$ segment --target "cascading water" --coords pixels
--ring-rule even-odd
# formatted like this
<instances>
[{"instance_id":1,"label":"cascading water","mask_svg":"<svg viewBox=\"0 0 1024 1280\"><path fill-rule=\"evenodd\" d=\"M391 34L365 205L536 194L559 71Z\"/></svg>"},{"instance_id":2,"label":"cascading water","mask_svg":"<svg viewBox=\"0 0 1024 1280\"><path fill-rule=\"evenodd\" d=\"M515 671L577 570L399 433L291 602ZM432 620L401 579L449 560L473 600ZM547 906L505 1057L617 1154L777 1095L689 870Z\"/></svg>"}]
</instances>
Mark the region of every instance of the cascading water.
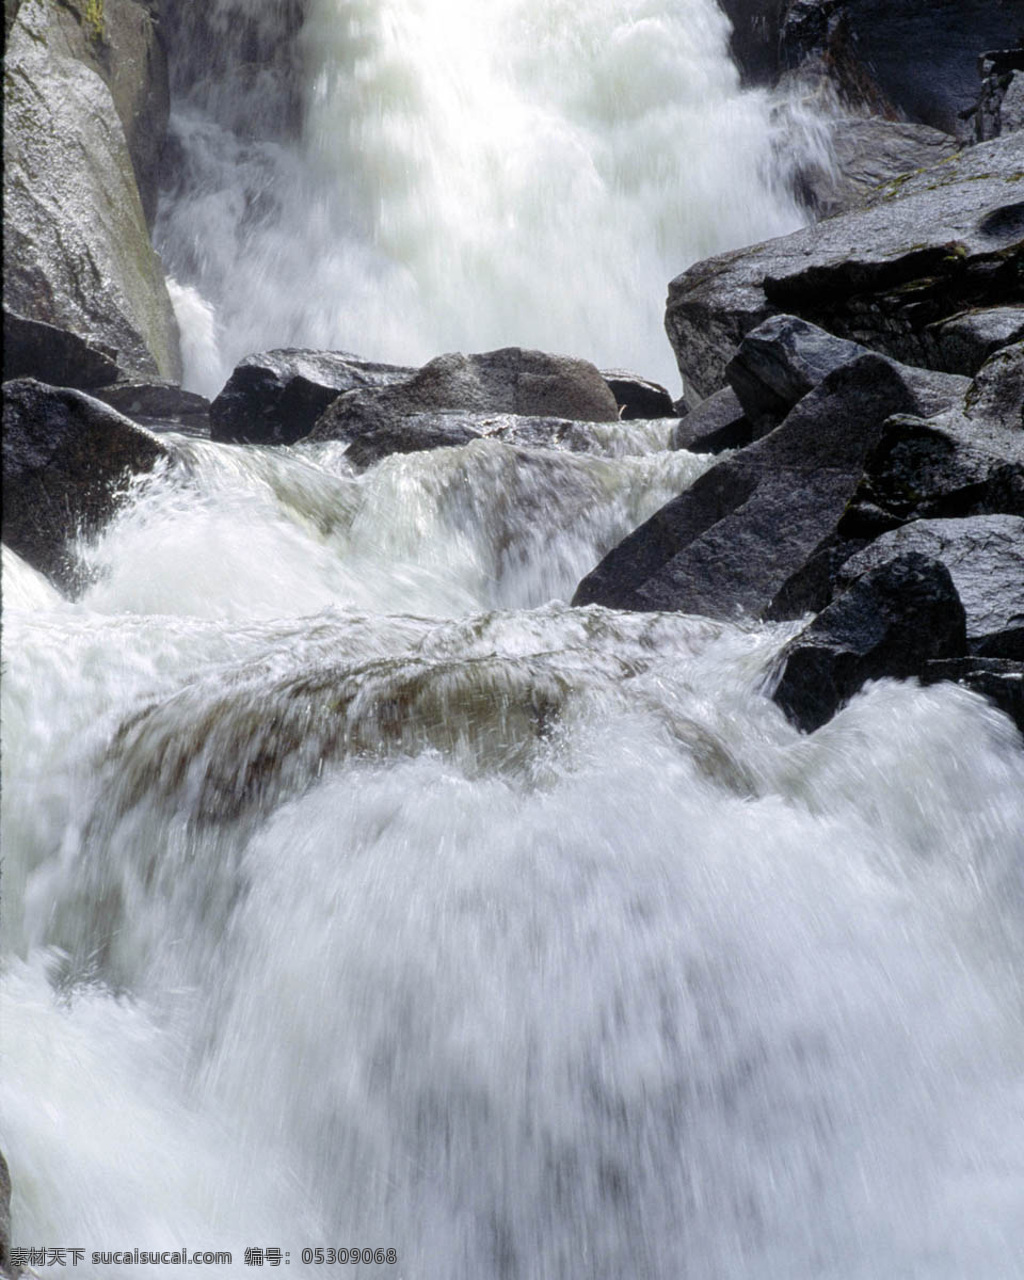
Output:
<instances>
[{"instance_id":1,"label":"cascading water","mask_svg":"<svg viewBox=\"0 0 1024 1280\"><path fill-rule=\"evenodd\" d=\"M785 149L778 110L763 94L743 93L726 51L728 25L712 0L490 0L310 0L304 24L294 8L219 0L206 12L181 16L174 40L179 96L173 120L179 162L173 188L163 205L157 241L175 285L191 382L213 395L241 355L286 344L351 350L368 357L417 364L446 350L483 350L515 344L571 353L604 365L631 366L675 386L678 375L661 326L666 281L700 257L796 228L803 220L788 192L789 171L812 154L821 160L828 140L822 123L790 102ZM253 50L271 68L254 78Z\"/></svg>"},{"instance_id":2,"label":"cascading water","mask_svg":"<svg viewBox=\"0 0 1024 1280\"><path fill-rule=\"evenodd\" d=\"M1021 1082L1024 756L1009 721L954 685L875 684L810 739L791 729L761 690L791 625L755 626L567 607L577 580L625 533L700 474L712 460L666 450L668 424L595 424L587 452L517 448L498 440L389 459L357 476L334 443L262 451L167 435L175 460L145 481L85 555L93 584L72 604L4 550L4 939L0 1145L11 1163L15 1244L86 1249L83 1265L41 1272L129 1278L140 1266L90 1261L94 1251L231 1251L212 1274L246 1276L245 1248L279 1248L291 1275L328 1275L303 1249L395 1249L398 1259L360 1272L419 1280L560 1277L750 1280L1015 1277L1024 1274L1024 1086ZM314 7L300 37L317 88L306 103L304 152L235 135L240 210L263 171L269 195L247 227L230 222L227 179L209 190L208 240L199 235L197 186L163 216L167 237L193 235L193 287L215 302L221 352L293 340L342 342L370 355L393 354L369 317L389 310L434 354L472 312L491 341L514 337L488 309L509 286L524 340L542 347L555 284L544 220L567 186L530 186L509 137L493 150L483 127L465 171L436 111L511 96L572 153L570 121L599 116L574 67L633 84L631 47L659 23L706 52L703 97L757 114L720 60L720 19L699 5L496 6L497 19L534 18L532 37L512 26L477 59L488 25L455 5L364 3ZM530 283L498 222L430 227L482 156L506 155L516 184L478 199L525 198L542 279ZM435 267L452 258L454 280L491 276L462 313L446 309ZM653 181L637 141L638 186L608 177L608 219ZM411 165L429 146L456 169L450 191ZM338 105L358 88L405 102L396 114ZM327 119L350 118L347 159L322 154ZM190 120L209 142L218 105L211 78ZM601 312L571 272L557 282L590 324ZM655 40L663 82L686 86L673 42ZM358 175L345 208L310 196L343 182L350 162ZM609 335L609 357L626 363L636 311ZM624 165L621 110L603 140ZM692 221L714 222L710 177ZM430 90L416 143L401 136ZM358 155L360 129L383 153ZM466 90L451 62L481 78Z\"/></svg>"}]
</instances>

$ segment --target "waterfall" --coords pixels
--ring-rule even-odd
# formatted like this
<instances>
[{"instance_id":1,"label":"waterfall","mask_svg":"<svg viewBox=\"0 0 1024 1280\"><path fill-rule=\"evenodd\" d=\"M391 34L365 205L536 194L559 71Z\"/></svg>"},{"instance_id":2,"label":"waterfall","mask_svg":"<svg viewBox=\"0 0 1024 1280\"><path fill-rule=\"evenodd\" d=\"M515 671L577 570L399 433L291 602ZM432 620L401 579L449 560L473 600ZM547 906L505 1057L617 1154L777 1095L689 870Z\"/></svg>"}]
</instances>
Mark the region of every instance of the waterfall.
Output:
<instances>
[{"instance_id":1,"label":"waterfall","mask_svg":"<svg viewBox=\"0 0 1024 1280\"><path fill-rule=\"evenodd\" d=\"M85 1250L84 1262L38 1273L137 1278L133 1250L231 1253L211 1274L244 1278L256 1248L295 1277L335 1275L341 1252L384 1251L357 1274L423 1280L751 1280L1008 1277L1020 1273L1024 1166L1021 991L1024 903L1024 758L1010 721L963 687L880 680L808 738L762 693L776 654L798 626L568 607L576 582L625 535L714 461L667 448L670 422L590 424L587 450L518 448L492 437L353 470L337 442L268 449L163 434L172 459L136 483L112 523L79 548L91 585L72 603L4 549L0 1146L11 1164L15 1245ZM211 389L245 350L300 342L404 360L514 340L659 372L660 298L669 274L714 248L783 230L799 216L776 180L771 103L739 91L718 9L702 1L320 0L300 6L223 0L174 12L176 150L159 232L191 340L193 377Z\"/></svg>"},{"instance_id":2,"label":"waterfall","mask_svg":"<svg viewBox=\"0 0 1024 1280\"><path fill-rule=\"evenodd\" d=\"M252 351L288 344L350 351L410 365L445 351L520 345L581 355L603 365L628 366L679 385L661 323L666 282L694 260L801 225L787 179L800 160L826 155L827 131L808 109L741 89L727 50L728 23L711 0L495 0L475 5L443 0L309 0L304 23L287 7L220 0L210 15L183 17L174 43L179 91L172 123L177 167L162 206L156 241L176 285L198 290L215 322L215 358L208 335L195 353L192 334L203 319L193 304L179 307L192 385L213 395L239 358ZM270 68L253 76L253 48Z\"/></svg>"}]
</instances>

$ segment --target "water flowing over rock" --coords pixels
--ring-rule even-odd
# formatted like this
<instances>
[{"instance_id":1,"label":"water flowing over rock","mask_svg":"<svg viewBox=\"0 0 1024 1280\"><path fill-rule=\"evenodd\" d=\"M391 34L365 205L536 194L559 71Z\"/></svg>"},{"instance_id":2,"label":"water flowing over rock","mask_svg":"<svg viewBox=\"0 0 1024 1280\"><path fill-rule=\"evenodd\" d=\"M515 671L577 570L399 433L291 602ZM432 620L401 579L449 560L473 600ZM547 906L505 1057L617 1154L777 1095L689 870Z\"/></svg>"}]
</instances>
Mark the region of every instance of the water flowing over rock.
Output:
<instances>
[{"instance_id":1,"label":"water flowing over rock","mask_svg":"<svg viewBox=\"0 0 1024 1280\"><path fill-rule=\"evenodd\" d=\"M780 658L781 670L772 695L793 723L808 733L820 728L869 680L886 676L907 677L920 674L929 661L961 658L965 649L965 613L948 570L938 561L914 552L904 552L862 575L784 650Z\"/></svg>"},{"instance_id":2,"label":"water flowing over rock","mask_svg":"<svg viewBox=\"0 0 1024 1280\"><path fill-rule=\"evenodd\" d=\"M9 34L4 61L5 124L4 135L4 294L6 307L23 317L66 329L99 348L116 352L119 366L137 373L178 379L181 373L177 330L159 259L152 249L129 149L113 94L98 72L79 57L83 36L69 37L66 22L78 33L78 23L52 0L24 0Z\"/></svg>"},{"instance_id":3,"label":"water flowing over rock","mask_svg":"<svg viewBox=\"0 0 1024 1280\"><path fill-rule=\"evenodd\" d=\"M974 374L977 366L964 370L961 359L950 359L930 328L972 308L1019 303L1024 219L1018 180L1024 169L1024 134L1019 133L963 151L948 162L883 187L869 208L826 220L793 235L705 261L671 282L665 324L682 373L705 396L722 387L726 365L744 335L775 313L789 312L834 334L882 352L907 364Z\"/></svg>"},{"instance_id":4,"label":"water flowing over rock","mask_svg":"<svg viewBox=\"0 0 1024 1280\"><path fill-rule=\"evenodd\" d=\"M80 572L67 544L76 533L93 533L109 519L116 506L118 491L131 476L150 471L169 452L156 438L104 404L78 391L50 388L29 378L3 384L3 541L29 563L69 591L81 585Z\"/></svg>"}]
</instances>

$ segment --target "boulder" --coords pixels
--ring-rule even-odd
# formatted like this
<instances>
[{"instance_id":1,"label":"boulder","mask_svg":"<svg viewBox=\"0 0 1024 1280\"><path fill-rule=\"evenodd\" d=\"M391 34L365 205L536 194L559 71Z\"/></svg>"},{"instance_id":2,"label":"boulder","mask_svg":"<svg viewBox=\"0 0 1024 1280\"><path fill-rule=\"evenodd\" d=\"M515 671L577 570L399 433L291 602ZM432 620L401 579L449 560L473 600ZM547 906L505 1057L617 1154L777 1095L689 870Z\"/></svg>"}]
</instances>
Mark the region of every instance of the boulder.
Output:
<instances>
[{"instance_id":1,"label":"boulder","mask_svg":"<svg viewBox=\"0 0 1024 1280\"><path fill-rule=\"evenodd\" d=\"M181 378L178 332L159 259L152 248L126 137L109 87L95 69L76 55L79 42L70 39L56 0L23 0L10 32L4 63L5 122L4 139L4 291L6 307L20 316L72 332L100 350L116 352L119 366L137 375Z\"/></svg>"},{"instance_id":2,"label":"boulder","mask_svg":"<svg viewBox=\"0 0 1024 1280\"><path fill-rule=\"evenodd\" d=\"M740 448L752 442L754 436L752 424L745 414L736 392L730 387L726 387L704 400L689 414L678 422L670 437L670 449L687 449L692 452L717 454L729 449Z\"/></svg>"},{"instance_id":3,"label":"boulder","mask_svg":"<svg viewBox=\"0 0 1024 1280\"><path fill-rule=\"evenodd\" d=\"M120 374L116 361L116 352L89 343L76 334L64 329L19 315L5 307L3 313L3 380L25 377L32 377L49 384L90 390L116 382Z\"/></svg>"},{"instance_id":4,"label":"boulder","mask_svg":"<svg viewBox=\"0 0 1024 1280\"><path fill-rule=\"evenodd\" d=\"M851 587L787 645L780 656L778 676L772 695L792 723L805 732L812 732L828 721L868 680L886 677L906 678L920 674L931 660L960 658L965 650L965 614L949 572L940 562L915 552L898 556L858 577Z\"/></svg>"},{"instance_id":5,"label":"boulder","mask_svg":"<svg viewBox=\"0 0 1024 1280\"><path fill-rule=\"evenodd\" d=\"M0 1151L0 1276L15 1276L20 1270L13 1266L10 1255L11 1249L11 1214L10 1209L11 1189L10 1178L7 1163L2 1151Z\"/></svg>"},{"instance_id":6,"label":"boulder","mask_svg":"<svg viewBox=\"0 0 1024 1280\"><path fill-rule=\"evenodd\" d=\"M594 366L583 360L516 348L508 348L481 354L452 353L435 358L407 380L382 388L351 392L335 400L319 418L309 440L341 439L349 441L414 414L459 411L474 413L503 413L535 417L556 417L579 421L619 421L618 405L606 381Z\"/></svg>"},{"instance_id":7,"label":"boulder","mask_svg":"<svg viewBox=\"0 0 1024 1280\"><path fill-rule=\"evenodd\" d=\"M3 512L2 539L12 550L66 591L73 592L82 584L81 571L67 546L78 532L88 534L97 531L112 515L125 484L132 476L148 472L170 452L157 438L105 404L80 391L51 387L31 379L20 379L3 385Z\"/></svg>"},{"instance_id":8,"label":"boulder","mask_svg":"<svg viewBox=\"0 0 1024 1280\"><path fill-rule=\"evenodd\" d=\"M413 369L367 361L351 353L282 349L247 356L235 369L226 384L210 406L211 435L216 441L270 444L289 444L307 435L328 405L341 394L355 389L380 387L412 377Z\"/></svg>"},{"instance_id":9,"label":"boulder","mask_svg":"<svg viewBox=\"0 0 1024 1280\"><path fill-rule=\"evenodd\" d=\"M804 397L777 430L712 468L614 548L578 587L573 603L642 610L677 610L728 619L741 613L754 618L768 616L777 599L785 599L789 580L833 540L847 505L860 482L865 461L889 415L912 403L912 394L894 366L882 357L868 353L830 373L817 388Z\"/></svg>"},{"instance_id":10,"label":"boulder","mask_svg":"<svg viewBox=\"0 0 1024 1280\"><path fill-rule=\"evenodd\" d=\"M954 372L966 374L976 370L996 352L1011 344L1019 344L1024 337L1024 306L1009 306L976 308L930 326L928 331L930 339L939 350L942 366Z\"/></svg>"},{"instance_id":11,"label":"boulder","mask_svg":"<svg viewBox=\"0 0 1024 1280\"><path fill-rule=\"evenodd\" d=\"M952 372L943 345L935 340L933 326L973 308L1018 304L1024 248L1024 209L1019 182L1024 169L1024 133L1017 133L972 148L935 167L883 186L868 207L817 223L796 233L698 263L671 283L665 324L682 374L705 396L723 386L726 366L744 336L769 317L784 311L910 365Z\"/></svg>"},{"instance_id":12,"label":"boulder","mask_svg":"<svg viewBox=\"0 0 1024 1280\"><path fill-rule=\"evenodd\" d=\"M195 434L206 434L209 429L210 402L199 394L185 390L177 384L166 381L145 382L122 380L94 391L95 397L143 426L179 426Z\"/></svg>"},{"instance_id":13,"label":"boulder","mask_svg":"<svg viewBox=\"0 0 1024 1280\"><path fill-rule=\"evenodd\" d=\"M1016 429L1024 429L1024 341L1006 347L988 359L979 371L967 393L965 407L967 416L973 423L986 424L1000 433L1004 430L1009 433L1003 442L1012 449L1018 440Z\"/></svg>"},{"instance_id":14,"label":"boulder","mask_svg":"<svg viewBox=\"0 0 1024 1280\"><path fill-rule=\"evenodd\" d=\"M993 51L982 54L978 60L978 68L982 81L977 103L971 111L964 113L965 118L973 120L973 135L976 141L985 141L1024 127L1024 35L1021 46L1015 49Z\"/></svg>"},{"instance_id":15,"label":"boulder","mask_svg":"<svg viewBox=\"0 0 1024 1280\"><path fill-rule=\"evenodd\" d=\"M793 406L831 371L867 353L867 347L835 336L794 316L780 315L771 317L746 335L726 369L726 376L753 428L753 438L759 438L779 424ZM898 372L912 394L919 414L928 417L961 405L970 383L967 378L896 364Z\"/></svg>"},{"instance_id":16,"label":"boulder","mask_svg":"<svg viewBox=\"0 0 1024 1280\"><path fill-rule=\"evenodd\" d=\"M461 446L481 437L481 433L464 421L462 415L437 413L411 415L384 423L376 430L357 437L349 445L345 452L346 459L359 470L364 470L390 455L427 451L439 448Z\"/></svg>"},{"instance_id":17,"label":"boulder","mask_svg":"<svg viewBox=\"0 0 1024 1280\"><path fill-rule=\"evenodd\" d=\"M932 661L927 663L919 674L922 683L928 685L942 681L956 682L986 698L1013 720L1019 730L1024 734L1024 662L1011 660L979 657L968 657Z\"/></svg>"},{"instance_id":18,"label":"boulder","mask_svg":"<svg viewBox=\"0 0 1024 1280\"><path fill-rule=\"evenodd\" d=\"M678 416L670 393L661 385L624 370L602 370L601 375L606 381L616 400L622 420L668 418Z\"/></svg>"},{"instance_id":19,"label":"boulder","mask_svg":"<svg viewBox=\"0 0 1024 1280\"><path fill-rule=\"evenodd\" d=\"M879 567L896 556L916 552L942 563L948 569L965 610L968 652L982 656L1024 660L1024 517L993 515L943 520L918 520L885 534L846 561L835 576L840 590L847 588L861 574Z\"/></svg>"}]
</instances>

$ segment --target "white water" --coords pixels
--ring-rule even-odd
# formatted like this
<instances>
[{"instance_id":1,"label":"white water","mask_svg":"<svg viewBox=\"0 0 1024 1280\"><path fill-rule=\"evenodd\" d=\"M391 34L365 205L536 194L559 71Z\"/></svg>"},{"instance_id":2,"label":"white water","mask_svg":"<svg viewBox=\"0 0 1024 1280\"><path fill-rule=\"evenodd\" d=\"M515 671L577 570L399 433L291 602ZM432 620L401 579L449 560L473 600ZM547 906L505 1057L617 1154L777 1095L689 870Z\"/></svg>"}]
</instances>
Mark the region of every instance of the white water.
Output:
<instances>
[{"instance_id":1,"label":"white water","mask_svg":"<svg viewBox=\"0 0 1024 1280\"><path fill-rule=\"evenodd\" d=\"M218 72L216 93L204 68L195 66L172 119L183 152L183 183L164 204L156 241L177 284L198 290L208 311L177 295L190 385L214 395L241 355L286 345L352 350L368 357L417 364L446 350L483 350L514 344L580 355L606 367L627 365L678 388L678 374L661 324L667 281L700 257L797 228L802 219L788 193L787 176L811 156L827 164L825 126L793 102L783 112L762 93L743 93L726 51L728 24L711 0L549 0L312 0L293 55L302 68L303 116L300 138L272 136L265 117L274 99L274 79L251 82L248 62ZM260 7L219 0L206 19L230 56L244 16ZM280 10L270 5L261 20L268 49L281 48Z\"/></svg>"},{"instance_id":2,"label":"white water","mask_svg":"<svg viewBox=\"0 0 1024 1280\"><path fill-rule=\"evenodd\" d=\"M5 559L4 744L5 960L0 1134L13 1174L16 1245L231 1250L238 1277L247 1245L289 1250L292 1275L325 1274L300 1262L304 1246L396 1247L399 1263L362 1272L430 1280L494 1277L955 1278L1020 1276L1024 1232L1024 1088L1021 1084L1024 756L1012 725L980 700L952 686L875 685L811 739L796 734L758 689L790 627L743 629L677 615L623 615L562 605L585 566L710 460L659 451L644 425L611 429L595 455L519 454L497 442L391 459L355 478L332 445L275 453L178 440L185 465L149 481L89 555L102 575L77 605L62 601L23 563ZM109 1266L74 1273L128 1278L139 1268Z\"/></svg>"}]
</instances>

